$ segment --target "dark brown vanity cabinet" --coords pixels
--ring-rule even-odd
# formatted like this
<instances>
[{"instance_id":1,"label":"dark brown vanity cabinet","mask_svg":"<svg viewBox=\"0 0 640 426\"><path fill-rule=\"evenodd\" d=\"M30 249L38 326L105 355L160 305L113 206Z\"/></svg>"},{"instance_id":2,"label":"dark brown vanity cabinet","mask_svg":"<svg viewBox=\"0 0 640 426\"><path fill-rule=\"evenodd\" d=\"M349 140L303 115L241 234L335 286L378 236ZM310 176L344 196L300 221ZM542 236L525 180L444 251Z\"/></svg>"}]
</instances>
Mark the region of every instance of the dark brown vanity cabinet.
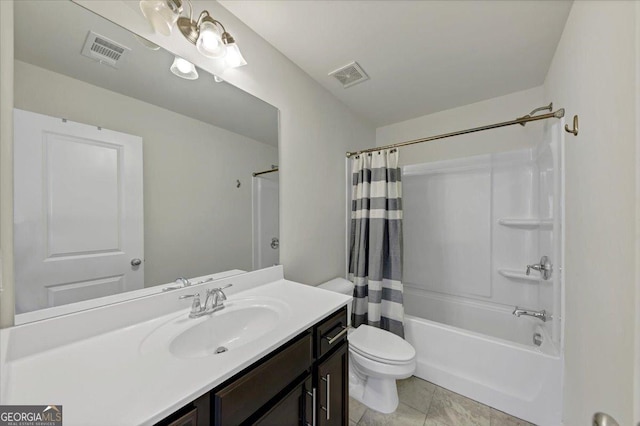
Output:
<instances>
[{"instance_id":1,"label":"dark brown vanity cabinet","mask_svg":"<svg viewBox=\"0 0 640 426\"><path fill-rule=\"evenodd\" d=\"M348 424L348 349L347 344L342 344L340 348L333 353L325 360L317 365L317 370L318 384L316 389L319 395L317 403L320 409L317 413L317 425L322 426L344 425Z\"/></svg>"},{"instance_id":2,"label":"dark brown vanity cabinet","mask_svg":"<svg viewBox=\"0 0 640 426\"><path fill-rule=\"evenodd\" d=\"M316 364L314 370L314 383L316 391L316 425L323 426L348 424L348 346L346 336L347 330L346 311L340 310L323 321L315 327L315 342Z\"/></svg>"},{"instance_id":3,"label":"dark brown vanity cabinet","mask_svg":"<svg viewBox=\"0 0 640 426\"><path fill-rule=\"evenodd\" d=\"M267 426L299 425L306 426L348 425L348 348L346 336L346 308L342 308L214 389L157 424L164 426L254 425Z\"/></svg>"}]
</instances>

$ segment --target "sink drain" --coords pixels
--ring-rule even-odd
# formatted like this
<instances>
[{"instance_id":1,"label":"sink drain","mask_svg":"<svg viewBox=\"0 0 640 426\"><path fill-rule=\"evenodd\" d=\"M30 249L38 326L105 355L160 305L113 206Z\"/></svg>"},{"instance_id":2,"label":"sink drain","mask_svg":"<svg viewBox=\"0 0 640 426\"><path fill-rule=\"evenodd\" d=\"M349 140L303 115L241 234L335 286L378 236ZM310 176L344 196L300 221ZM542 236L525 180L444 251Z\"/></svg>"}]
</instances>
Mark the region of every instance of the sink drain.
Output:
<instances>
[{"instance_id":1,"label":"sink drain","mask_svg":"<svg viewBox=\"0 0 640 426\"><path fill-rule=\"evenodd\" d=\"M223 353L229 350L226 347L222 346L220 347L219 347L215 350L215 354Z\"/></svg>"}]
</instances>

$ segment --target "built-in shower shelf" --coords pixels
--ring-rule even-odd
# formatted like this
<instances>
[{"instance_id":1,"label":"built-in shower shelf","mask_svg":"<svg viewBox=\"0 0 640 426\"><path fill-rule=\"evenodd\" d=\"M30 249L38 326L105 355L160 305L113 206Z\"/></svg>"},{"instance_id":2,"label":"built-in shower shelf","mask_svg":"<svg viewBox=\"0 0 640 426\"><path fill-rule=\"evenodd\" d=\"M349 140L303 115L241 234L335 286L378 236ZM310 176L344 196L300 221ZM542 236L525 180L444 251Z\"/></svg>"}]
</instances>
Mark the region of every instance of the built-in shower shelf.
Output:
<instances>
[{"instance_id":1,"label":"built-in shower shelf","mask_svg":"<svg viewBox=\"0 0 640 426\"><path fill-rule=\"evenodd\" d=\"M528 218L502 218L497 221L501 225L511 227L526 228L549 227L553 226L553 221L550 219Z\"/></svg>"},{"instance_id":2,"label":"built-in shower shelf","mask_svg":"<svg viewBox=\"0 0 640 426\"><path fill-rule=\"evenodd\" d=\"M537 275L527 275L523 272L515 270L503 269L498 269L498 273L505 277L510 279L521 280L536 282L540 281L541 278Z\"/></svg>"}]
</instances>

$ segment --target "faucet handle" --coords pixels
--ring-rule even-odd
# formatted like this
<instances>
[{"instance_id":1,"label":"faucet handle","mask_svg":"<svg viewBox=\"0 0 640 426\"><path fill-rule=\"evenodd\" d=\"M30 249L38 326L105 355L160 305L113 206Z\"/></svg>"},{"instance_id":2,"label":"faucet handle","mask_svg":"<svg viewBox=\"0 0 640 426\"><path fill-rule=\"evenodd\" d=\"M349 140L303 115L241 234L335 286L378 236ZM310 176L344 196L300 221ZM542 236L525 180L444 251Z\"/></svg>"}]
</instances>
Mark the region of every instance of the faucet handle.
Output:
<instances>
[{"instance_id":1,"label":"faucet handle","mask_svg":"<svg viewBox=\"0 0 640 426\"><path fill-rule=\"evenodd\" d=\"M552 271L552 265L549 260L548 256L542 256L539 263L531 265L527 265L526 270L526 275L529 276L532 269L540 272L541 276L543 280L547 280L551 277Z\"/></svg>"},{"instance_id":2,"label":"faucet handle","mask_svg":"<svg viewBox=\"0 0 640 426\"><path fill-rule=\"evenodd\" d=\"M217 294L219 298L219 300L223 300L221 301L227 300L226 295L223 290L233 286L233 284L228 284L226 285L218 288L214 288L207 291L211 293L212 294Z\"/></svg>"},{"instance_id":3,"label":"faucet handle","mask_svg":"<svg viewBox=\"0 0 640 426\"><path fill-rule=\"evenodd\" d=\"M175 281L175 282L180 284L184 287L187 287L192 285L192 283L187 279L183 277L178 277Z\"/></svg>"},{"instance_id":4,"label":"faucet handle","mask_svg":"<svg viewBox=\"0 0 640 426\"><path fill-rule=\"evenodd\" d=\"M533 269L537 271L541 271L541 267L542 268L540 264L534 264L532 265L527 265L526 270L526 275L529 276L531 271L531 269Z\"/></svg>"},{"instance_id":5,"label":"faucet handle","mask_svg":"<svg viewBox=\"0 0 640 426\"><path fill-rule=\"evenodd\" d=\"M193 297L194 299L191 308L190 316L195 314L200 313L201 309L200 295L201 294L198 293L194 294L190 294L179 296L179 299L184 299Z\"/></svg>"}]
</instances>

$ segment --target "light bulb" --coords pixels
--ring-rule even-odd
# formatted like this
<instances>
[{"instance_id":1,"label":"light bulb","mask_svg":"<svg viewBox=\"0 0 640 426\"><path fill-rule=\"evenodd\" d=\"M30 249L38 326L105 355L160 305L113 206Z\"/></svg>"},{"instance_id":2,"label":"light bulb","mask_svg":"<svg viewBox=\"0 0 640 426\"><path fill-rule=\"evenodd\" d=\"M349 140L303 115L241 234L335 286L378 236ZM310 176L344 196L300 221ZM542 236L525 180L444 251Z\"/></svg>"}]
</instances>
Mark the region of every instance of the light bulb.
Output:
<instances>
[{"instance_id":1,"label":"light bulb","mask_svg":"<svg viewBox=\"0 0 640 426\"><path fill-rule=\"evenodd\" d=\"M226 48L222 42L220 30L215 23L205 20L199 25L199 35L196 44L197 50L203 55L210 58L221 58L225 56L226 52Z\"/></svg>"},{"instance_id":2,"label":"light bulb","mask_svg":"<svg viewBox=\"0 0 640 426\"><path fill-rule=\"evenodd\" d=\"M193 64L192 64L185 60L179 57L176 61L176 65L179 71L183 73L188 73L193 70Z\"/></svg>"},{"instance_id":3,"label":"light bulb","mask_svg":"<svg viewBox=\"0 0 640 426\"><path fill-rule=\"evenodd\" d=\"M198 78L198 74L195 65L184 59L176 56L171 66L170 71L175 75L182 78L190 80L194 80Z\"/></svg>"},{"instance_id":4,"label":"light bulb","mask_svg":"<svg viewBox=\"0 0 640 426\"><path fill-rule=\"evenodd\" d=\"M227 53L225 60L226 60L227 64L230 68L234 68L242 66L247 65L246 61L243 57L239 49L239 48L235 42L226 45Z\"/></svg>"},{"instance_id":5,"label":"light bulb","mask_svg":"<svg viewBox=\"0 0 640 426\"><path fill-rule=\"evenodd\" d=\"M141 0L139 5L142 12L145 17L151 24L155 31L166 36L170 35L173 27L183 9L173 0Z\"/></svg>"}]
</instances>

